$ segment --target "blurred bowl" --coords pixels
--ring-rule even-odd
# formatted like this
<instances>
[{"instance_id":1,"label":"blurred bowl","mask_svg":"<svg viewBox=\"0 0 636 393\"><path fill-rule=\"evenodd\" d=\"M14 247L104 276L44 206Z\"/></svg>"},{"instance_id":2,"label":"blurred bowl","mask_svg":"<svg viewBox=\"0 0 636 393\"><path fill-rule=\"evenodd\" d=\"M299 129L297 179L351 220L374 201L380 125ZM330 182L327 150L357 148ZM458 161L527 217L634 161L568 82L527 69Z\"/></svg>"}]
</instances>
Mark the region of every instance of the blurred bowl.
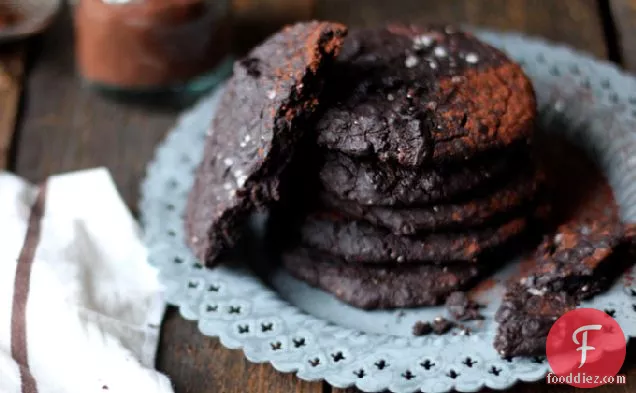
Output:
<instances>
[{"instance_id":1,"label":"blurred bowl","mask_svg":"<svg viewBox=\"0 0 636 393\"><path fill-rule=\"evenodd\" d=\"M4 43L26 38L30 36L41 32L48 27L61 7L62 0L6 0L1 2L3 6L19 15L17 22L8 26L0 28L0 43Z\"/></svg>"}]
</instances>

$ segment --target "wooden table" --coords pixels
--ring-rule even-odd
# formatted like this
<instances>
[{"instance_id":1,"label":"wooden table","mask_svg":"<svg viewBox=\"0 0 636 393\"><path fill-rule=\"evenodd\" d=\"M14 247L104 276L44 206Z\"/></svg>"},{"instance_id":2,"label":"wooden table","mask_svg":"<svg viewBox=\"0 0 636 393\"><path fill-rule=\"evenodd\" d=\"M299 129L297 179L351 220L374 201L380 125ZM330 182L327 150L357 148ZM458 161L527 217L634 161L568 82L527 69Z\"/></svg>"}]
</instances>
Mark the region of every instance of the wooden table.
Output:
<instances>
[{"instance_id":1,"label":"wooden table","mask_svg":"<svg viewBox=\"0 0 636 393\"><path fill-rule=\"evenodd\" d=\"M69 12L65 10L52 28L41 37L29 42L4 48L0 52L0 164L36 183L51 174L95 166L106 166L112 172L119 188L133 211L137 210L138 189L147 162L178 114L179 108L164 107L160 109L127 105L111 101L81 87L74 75L72 33ZM597 57L620 63L629 70L636 71L636 0L493 0L489 1L461 0L428 1L386 0L234 0L233 5L236 15L236 41L241 48L255 43L282 23L298 19L318 18L338 20L353 25L371 25L390 20L466 23L504 30L516 30L554 40L588 52ZM342 393L356 390L339 390L322 383L306 383L290 375L279 374L269 365L252 365L244 358L241 352L224 349L217 340L201 336L193 324L182 319L171 308L162 329L162 339L158 356L158 368L172 378L177 393L272 392ZM605 392L636 392L636 347L631 349L624 371L628 376L628 386L603 386ZM567 392L575 389L564 386L551 386L538 383L517 385L513 390L523 392Z\"/></svg>"}]
</instances>

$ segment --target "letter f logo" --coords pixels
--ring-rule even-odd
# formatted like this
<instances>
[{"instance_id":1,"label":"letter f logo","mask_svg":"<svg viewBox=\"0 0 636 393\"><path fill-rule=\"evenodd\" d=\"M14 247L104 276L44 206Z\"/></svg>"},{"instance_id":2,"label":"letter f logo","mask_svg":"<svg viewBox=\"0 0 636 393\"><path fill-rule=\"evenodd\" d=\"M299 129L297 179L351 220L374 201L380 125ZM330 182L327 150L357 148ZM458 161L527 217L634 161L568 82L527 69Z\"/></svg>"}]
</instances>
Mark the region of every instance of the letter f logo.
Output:
<instances>
[{"instance_id":1,"label":"letter f logo","mask_svg":"<svg viewBox=\"0 0 636 393\"><path fill-rule=\"evenodd\" d=\"M587 345L587 338L589 330L601 330L603 325L586 325L582 326L574 331L572 337L573 342L578 345L582 345L575 350L581 351L581 362L578 368L580 368L585 364L586 360L587 350L595 350L596 348ZM578 342L577 335L582 332L582 341Z\"/></svg>"}]
</instances>

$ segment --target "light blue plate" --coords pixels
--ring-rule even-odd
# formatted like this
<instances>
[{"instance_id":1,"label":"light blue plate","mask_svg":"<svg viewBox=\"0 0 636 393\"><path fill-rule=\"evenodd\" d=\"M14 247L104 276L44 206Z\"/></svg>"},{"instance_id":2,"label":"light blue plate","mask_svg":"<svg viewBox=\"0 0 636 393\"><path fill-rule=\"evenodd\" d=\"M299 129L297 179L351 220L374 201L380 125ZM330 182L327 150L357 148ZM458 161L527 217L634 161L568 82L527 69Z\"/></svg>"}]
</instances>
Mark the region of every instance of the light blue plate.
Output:
<instances>
[{"instance_id":1,"label":"light blue plate","mask_svg":"<svg viewBox=\"0 0 636 393\"><path fill-rule=\"evenodd\" d=\"M218 92L206 98L182 117L157 152L141 188L141 212L152 264L160 269L169 302L179 307L184 318L197 321L202 334L218 337L228 348L241 348L251 362L271 362L278 371L294 372L304 380L324 380L337 387L355 386L366 392L389 390L401 393L416 392L478 391L485 386L495 389L508 388L518 381L538 381L546 375L549 365L542 359L518 358L503 360L492 347L496 326L492 319L503 289L499 284L481 294L488 305L484 313L487 317L482 325L472 325L474 334L416 337L411 336L411 327L417 320L430 320L446 312L439 307L390 311L362 311L343 304L330 295L312 288L281 271L273 271L264 281L242 264L204 269L185 245L182 216L195 169L201 159L203 143L219 97ZM597 61L566 48L551 46L544 42L512 34L480 33L482 38L501 48L522 64L534 82L538 97L541 121L549 132L561 133L582 146L595 158L608 177L620 204L622 217L629 222L636 222L636 79L622 73L610 64ZM636 287L626 275L608 292L583 305L613 312L627 336L636 336ZM516 268L513 262L503 271L498 273L498 282Z\"/></svg>"}]
</instances>

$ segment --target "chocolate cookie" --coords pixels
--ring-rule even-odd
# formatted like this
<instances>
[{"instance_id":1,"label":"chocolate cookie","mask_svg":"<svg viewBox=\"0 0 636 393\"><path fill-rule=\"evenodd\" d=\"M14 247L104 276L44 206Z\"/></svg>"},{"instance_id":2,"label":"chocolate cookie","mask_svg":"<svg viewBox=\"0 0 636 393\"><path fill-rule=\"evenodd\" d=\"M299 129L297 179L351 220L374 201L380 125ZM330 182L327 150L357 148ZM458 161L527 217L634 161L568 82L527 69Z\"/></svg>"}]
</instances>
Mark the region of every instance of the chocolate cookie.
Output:
<instances>
[{"instance_id":1,"label":"chocolate cookie","mask_svg":"<svg viewBox=\"0 0 636 393\"><path fill-rule=\"evenodd\" d=\"M517 211L531 202L543 178L543 173L521 175L512 179L501 188L488 195L479 195L473 200L467 202L431 205L411 208L376 206L364 206L351 201L341 200L327 193L321 194L321 202L329 209L336 210L356 219L364 220L376 226L381 226L388 229L395 234L411 235L420 232L474 227L485 223L502 214Z\"/></svg>"},{"instance_id":2,"label":"chocolate cookie","mask_svg":"<svg viewBox=\"0 0 636 393\"><path fill-rule=\"evenodd\" d=\"M333 294L341 300L356 307L367 309L426 306L442 304L447 295L457 290L467 288L480 274L479 266L455 264L446 266L432 265L419 265L383 267L384 266L370 267L343 263L339 258L312 250L300 248L284 253L282 258L283 266L294 276L314 286Z\"/></svg>"},{"instance_id":3,"label":"chocolate cookie","mask_svg":"<svg viewBox=\"0 0 636 393\"><path fill-rule=\"evenodd\" d=\"M480 152L508 146L531 138L536 111L535 95L531 83L520 67L509 59L500 51L483 43L470 34L446 28L429 28L413 26L390 26L385 28L354 30L349 35L329 81L326 99L329 103L316 126L317 140L320 145L354 156L394 162L406 167L418 167L426 163L466 159Z\"/></svg>"},{"instance_id":4,"label":"chocolate cookie","mask_svg":"<svg viewBox=\"0 0 636 393\"><path fill-rule=\"evenodd\" d=\"M542 162L548 167L548 184L551 188L553 210L554 230L552 234L545 237L533 255L522 263L521 271L510 282L496 318L499 325L494 345L498 352L505 356L544 354L548 330L557 318L578 305L581 300L588 298L608 288L612 282L633 260L627 253L631 240L628 227L621 222L611 188L592 163L580 157L580 152L552 140L549 151L543 152Z\"/></svg>"},{"instance_id":5,"label":"chocolate cookie","mask_svg":"<svg viewBox=\"0 0 636 393\"><path fill-rule=\"evenodd\" d=\"M245 220L254 209L267 205L279 198L280 178L293 154L295 146L304 133L306 120L316 109L324 80L324 69L338 53L346 31L345 27L339 24L323 22L308 22L287 27L250 52L247 57L235 64L234 75L229 81L221 99L218 111L205 144L204 157L196 175L196 179L189 197L186 215L186 226L189 242L197 257L208 265L214 265L220 253L233 246L240 237L240 229Z\"/></svg>"},{"instance_id":6,"label":"chocolate cookie","mask_svg":"<svg viewBox=\"0 0 636 393\"><path fill-rule=\"evenodd\" d=\"M507 175L512 167L528 165L528 154L514 150L513 154L501 153L453 165L434 166L430 168L413 169L379 162L373 160L353 159L346 155L335 152L326 152L325 161L320 171L320 178L323 189L341 199L354 201L361 205L380 205L387 206L432 203L450 199L477 188L487 186Z\"/></svg>"},{"instance_id":7,"label":"chocolate cookie","mask_svg":"<svg viewBox=\"0 0 636 393\"><path fill-rule=\"evenodd\" d=\"M496 248L524 231L527 225L527 219L523 217L513 219L497 227L489 227L459 232L430 233L417 236L401 236L393 234L382 228L375 227L366 222L350 220L336 213L313 213L303 223L300 230L302 244L340 257L349 262L362 263L377 263L396 262L400 263L458 261L474 261L482 252Z\"/></svg>"},{"instance_id":8,"label":"chocolate cookie","mask_svg":"<svg viewBox=\"0 0 636 393\"><path fill-rule=\"evenodd\" d=\"M547 236L540 245L535 255L526 265L531 265L528 269L519 279L519 283L535 291L545 291L552 292L564 290L581 298L592 296L603 290L607 285L607 280L613 278L619 265L621 261L614 259L613 255L619 245L623 242L624 228L620 222L610 223L597 222L573 226L560 226L558 234Z\"/></svg>"},{"instance_id":9,"label":"chocolate cookie","mask_svg":"<svg viewBox=\"0 0 636 393\"><path fill-rule=\"evenodd\" d=\"M544 355L547 336L556 319L565 313L576 308L577 302L575 298L564 291L541 293L529 291L521 285L515 284L509 287L495 316L495 320L499 323L497 333L495 337L494 346L501 356L516 356L521 355L525 356Z\"/></svg>"},{"instance_id":10,"label":"chocolate cookie","mask_svg":"<svg viewBox=\"0 0 636 393\"><path fill-rule=\"evenodd\" d=\"M554 151L543 153L542 160L548 171L547 186L551 188L552 202L554 212L552 216L554 229L544 238L530 261L524 264L524 270L519 279L522 284L540 291L557 291L564 290L570 293L591 294L598 291L608 273L616 273L616 267L605 263L614 260L611 256L619 245L624 242L626 235L626 227L621 221L618 207L611 188L606 180L592 164L577 156L578 152L561 149L557 147ZM557 155L568 159L558 159ZM609 274L612 278L616 274Z\"/></svg>"},{"instance_id":11,"label":"chocolate cookie","mask_svg":"<svg viewBox=\"0 0 636 393\"><path fill-rule=\"evenodd\" d=\"M536 260L531 260L534 264L529 273L509 283L502 303L497 311L495 319L499 324L494 343L495 349L503 356L528 356L545 354L545 344L547 335L555 320L578 305L580 301L591 297L607 289L620 273L633 262L633 256L628 256L626 244L622 242L613 249L600 249L596 254L587 252L587 247L579 243L573 246L571 256L566 257L567 262L563 261L548 263ZM546 269L545 276L540 275L542 269ZM579 263L574 263L575 258Z\"/></svg>"}]
</instances>

